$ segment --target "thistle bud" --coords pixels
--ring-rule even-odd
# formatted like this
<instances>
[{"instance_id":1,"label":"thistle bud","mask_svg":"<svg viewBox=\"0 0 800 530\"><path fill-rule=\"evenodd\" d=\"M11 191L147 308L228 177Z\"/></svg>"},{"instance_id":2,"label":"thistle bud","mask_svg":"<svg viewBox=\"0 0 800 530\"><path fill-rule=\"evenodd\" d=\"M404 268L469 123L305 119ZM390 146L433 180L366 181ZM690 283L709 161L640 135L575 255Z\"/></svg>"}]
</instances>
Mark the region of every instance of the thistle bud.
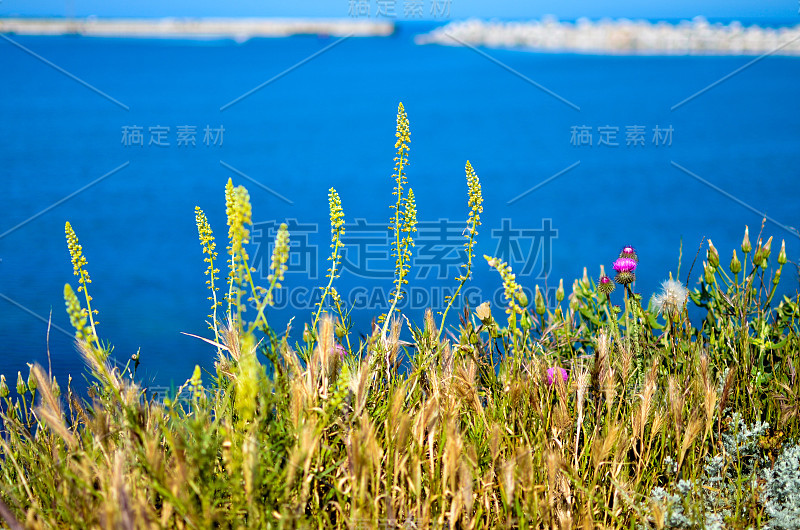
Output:
<instances>
[{"instance_id":1,"label":"thistle bud","mask_svg":"<svg viewBox=\"0 0 800 530\"><path fill-rule=\"evenodd\" d=\"M313 333L308 323L306 323L304 329L303 334L303 338L304 342L309 343L313 342L314 338Z\"/></svg>"},{"instance_id":2,"label":"thistle bud","mask_svg":"<svg viewBox=\"0 0 800 530\"><path fill-rule=\"evenodd\" d=\"M749 228L746 226L744 235L741 248L743 253L746 255L750 252L752 248L749 237Z\"/></svg>"},{"instance_id":3,"label":"thistle bud","mask_svg":"<svg viewBox=\"0 0 800 530\"><path fill-rule=\"evenodd\" d=\"M538 285L536 285L535 290L535 309L537 313L541 316L546 312L546 308L543 296Z\"/></svg>"},{"instance_id":4,"label":"thistle bud","mask_svg":"<svg viewBox=\"0 0 800 530\"><path fill-rule=\"evenodd\" d=\"M598 291L608 296L615 289L615 285L608 276L604 275L600 277L597 287Z\"/></svg>"},{"instance_id":5,"label":"thistle bud","mask_svg":"<svg viewBox=\"0 0 800 530\"><path fill-rule=\"evenodd\" d=\"M33 373L32 369L32 365L28 364L30 369L29 374L27 382L28 387L32 393L35 393L38 387L38 383Z\"/></svg>"},{"instance_id":6,"label":"thistle bud","mask_svg":"<svg viewBox=\"0 0 800 530\"><path fill-rule=\"evenodd\" d=\"M781 274L781 270L779 267L775 272L772 282L775 286L776 285L779 283Z\"/></svg>"},{"instance_id":7,"label":"thistle bud","mask_svg":"<svg viewBox=\"0 0 800 530\"><path fill-rule=\"evenodd\" d=\"M707 252L707 256L709 265L715 269L719 267L719 255L711 240L709 238L708 243L709 247Z\"/></svg>"},{"instance_id":8,"label":"thistle bud","mask_svg":"<svg viewBox=\"0 0 800 530\"><path fill-rule=\"evenodd\" d=\"M733 251L733 256L730 264L730 268L731 272L735 275L739 273L741 270L741 263L738 259L737 254L735 248Z\"/></svg>"},{"instance_id":9,"label":"thistle bud","mask_svg":"<svg viewBox=\"0 0 800 530\"><path fill-rule=\"evenodd\" d=\"M16 386L17 393L21 396L22 396L27 392L27 388L25 383L21 375L21 372L18 371L18 376Z\"/></svg>"},{"instance_id":10,"label":"thistle bud","mask_svg":"<svg viewBox=\"0 0 800 530\"><path fill-rule=\"evenodd\" d=\"M634 248L630 245L626 245L621 251L619 257L632 259L633 261L638 262L638 257Z\"/></svg>"},{"instance_id":11,"label":"thistle bud","mask_svg":"<svg viewBox=\"0 0 800 530\"><path fill-rule=\"evenodd\" d=\"M565 295L564 292L563 279L560 279L559 286L557 290L556 291L556 299L559 304L562 300L563 301Z\"/></svg>"},{"instance_id":12,"label":"thistle bud","mask_svg":"<svg viewBox=\"0 0 800 530\"><path fill-rule=\"evenodd\" d=\"M0 375L0 398L7 398L10 393L10 391L7 385L6 380L4 375Z\"/></svg>"},{"instance_id":13,"label":"thistle bud","mask_svg":"<svg viewBox=\"0 0 800 530\"><path fill-rule=\"evenodd\" d=\"M787 261L786 253L785 248L785 240L782 240L782 244L778 257L778 262L780 265L784 265Z\"/></svg>"},{"instance_id":14,"label":"thistle bud","mask_svg":"<svg viewBox=\"0 0 800 530\"><path fill-rule=\"evenodd\" d=\"M61 396L61 390L56 380L55 375L52 379L51 391L54 397L57 399Z\"/></svg>"}]
</instances>

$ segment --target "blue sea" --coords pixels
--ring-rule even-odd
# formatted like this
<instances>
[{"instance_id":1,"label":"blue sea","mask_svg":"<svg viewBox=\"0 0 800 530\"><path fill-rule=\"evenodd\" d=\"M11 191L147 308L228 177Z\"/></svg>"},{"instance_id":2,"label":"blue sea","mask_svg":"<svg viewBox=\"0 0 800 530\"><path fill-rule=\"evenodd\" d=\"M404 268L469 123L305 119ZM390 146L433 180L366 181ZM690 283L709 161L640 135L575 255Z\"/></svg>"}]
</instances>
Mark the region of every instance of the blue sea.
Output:
<instances>
[{"instance_id":1,"label":"blue sea","mask_svg":"<svg viewBox=\"0 0 800 530\"><path fill-rule=\"evenodd\" d=\"M414 45L413 36L434 26L407 23L390 38L328 38L309 36L241 42L10 36L0 41L0 169L4 209L0 217L0 372L13 382L19 369L27 376L27 362L50 363L59 380L86 371L74 347L62 295L66 281L77 286L63 234L66 220L76 229L86 257L101 338L114 346L113 356L122 363L141 350L140 378L153 385L182 384L196 364L211 370L215 349L183 332L209 337L205 267L195 225L194 206L204 209L215 232L223 277L225 250L224 186L229 178L250 189L254 224L251 257L264 283L276 226L287 221L293 239L290 269L269 320L282 332L293 315L294 337L311 317L329 262L328 189L339 191L346 218L345 271L334 284L353 310L353 337L369 332L371 319L385 311L393 267L386 228L391 214L395 123L398 102L404 103L411 125L411 160L407 175L417 201L419 228L404 314L419 324L425 306L440 310L460 271L467 200L464 166L468 159L480 177L485 201L472 281L466 285L466 302L502 304L500 276L488 267L482 255L498 255L511 263L522 285L552 293L563 277L567 293L585 268L597 279L602 264L608 272L622 245L633 244L641 256L635 288L647 300L672 273L685 281L704 237L712 239L726 265L747 224L754 243L765 212L764 236L774 236L773 256L784 238L789 259L797 262L800 188L800 58L769 56L751 63L755 57L640 57L551 54L485 48L492 60L468 48ZM796 269L790 264L783 271L783 289L794 293L799 283ZM688 279L692 288L702 273L703 250ZM46 321L53 315L48 343Z\"/></svg>"}]
</instances>

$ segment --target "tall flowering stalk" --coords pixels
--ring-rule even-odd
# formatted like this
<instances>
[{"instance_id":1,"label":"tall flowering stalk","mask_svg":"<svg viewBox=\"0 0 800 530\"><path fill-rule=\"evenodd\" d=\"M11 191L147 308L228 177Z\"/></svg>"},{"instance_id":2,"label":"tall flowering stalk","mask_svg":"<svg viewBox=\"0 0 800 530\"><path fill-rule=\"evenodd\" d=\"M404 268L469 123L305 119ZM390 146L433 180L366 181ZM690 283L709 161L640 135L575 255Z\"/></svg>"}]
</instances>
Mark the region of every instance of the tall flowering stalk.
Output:
<instances>
[{"instance_id":1,"label":"tall flowering stalk","mask_svg":"<svg viewBox=\"0 0 800 530\"><path fill-rule=\"evenodd\" d=\"M212 230L205 214L199 206L195 206L196 224L200 241L203 248L204 262L208 263L208 267L204 274L210 277L205 281L212 295L207 298L212 302L212 312L208 316L211 320L211 324L210 329L214 330L216 342L219 342L219 334L217 322L217 307L223 303L217 299L217 292L220 290L216 283L219 270L215 268L214 262L218 255L216 251L216 244Z\"/></svg>"},{"instance_id":2,"label":"tall flowering stalk","mask_svg":"<svg viewBox=\"0 0 800 530\"><path fill-rule=\"evenodd\" d=\"M508 315L508 328L512 335L512 346L515 351L521 349L521 345L517 344L518 340L523 338L523 328L527 326L527 315L525 309L528 303L528 299L521 287L516 281L512 268L505 262L496 258L484 255L490 267L495 268L500 275L503 282L504 290L504 295L507 302L506 312ZM520 322L521 326L518 326L518 319Z\"/></svg>"},{"instance_id":3,"label":"tall flowering stalk","mask_svg":"<svg viewBox=\"0 0 800 530\"><path fill-rule=\"evenodd\" d=\"M75 232L70 223L66 221L65 228L65 233L74 273L79 279L78 293L83 292L87 308L82 308L71 286L66 284L64 290L65 301L72 325L76 330L76 339L85 341L93 347L99 355L103 351L96 332L96 323L94 317L98 312L91 307L92 298L88 292L87 287L91 280L89 275L85 268L87 261L82 252L82 247Z\"/></svg>"},{"instance_id":4,"label":"tall flowering stalk","mask_svg":"<svg viewBox=\"0 0 800 530\"><path fill-rule=\"evenodd\" d=\"M259 316L263 318L266 326L266 320L263 316L264 306L273 304L274 298L273 292L275 288L280 289L285 273L288 268L288 263L290 243L289 237L288 226L283 222L279 227L275 240L270 266L270 273L268 277L269 287L265 292L262 304L259 307Z\"/></svg>"},{"instance_id":5,"label":"tall flowering stalk","mask_svg":"<svg viewBox=\"0 0 800 530\"><path fill-rule=\"evenodd\" d=\"M228 313L229 319L233 320L233 310L235 306L237 316L236 325L243 329L241 315L247 308L242 302L242 297L249 286L251 295L246 301L254 303L257 313L255 320L249 325L250 333L261 324L268 327L264 313L266 306L273 302L273 289L280 286L288 259L288 233L286 225L282 224L277 234L271 269L274 273L269 275L270 285L268 289L255 285L252 275L253 269L250 265L246 246L250 239L249 228L252 224L252 210L248 190L243 186L234 187L230 178L226 185L225 194L229 244L227 250L230 257L228 264L229 268Z\"/></svg>"},{"instance_id":6,"label":"tall flowering stalk","mask_svg":"<svg viewBox=\"0 0 800 530\"><path fill-rule=\"evenodd\" d=\"M344 222L344 214L340 198L337 192L334 188L330 188L329 193L329 203L331 230L331 244L332 252L328 259L331 263L331 265L327 272L328 283L324 289L313 321L312 329L316 331L318 321L327 296L331 292L334 279L339 276L340 272L338 268L340 264L340 249L343 244L342 241L345 231Z\"/></svg>"},{"instance_id":7,"label":"tall flowering stalk","mask_svg":"<svg viewBox=\"0 0 800 530\"><path fill-rule=\"evenodd\" d=\"M642 308L630 286L635 280L635 271L638 265L638 257L635 250L632 246L626 245L621 251L618 257L613 264L613 269L617 272L613 281L625 287L626 325L626 329L630 329L629 339L633 342L633 349L636 353L638 359L641 357L640 333L639 318L641 316L645 325L647 321ZM633 318L628 321L628 310L632 314Z\"/></svg>"},{"instance_id":8,"label":"tall flowering stalk","mask_svg":"<svg viewBox=\"0 0 800 530\"><path fill-rule=\"evenodd\" d=\"M402 103L398 106L395 147L396 151L394 179L396 184L393 193L396 198L395 204L390 207L395 211L390 220L389 230L393 231L394 237L391 243L392 247L392 255L395 259L395 271L394 290L390 296L391 305L384 322L381 335L386 335L392 314L398 302L402 297L402 286L408 283L406 277L410 269L411 251L414 245L412 233L416 231L416 208L413 190L409 188L407 195L404 190L407 183L406 170L410 146L410 131L409 122Z\"/></svg>"},{"instance_id":9,"label":"tall flowering stalk","mask_svg":"<svg viewBox=\"0 0 800 530\"><path fill-rule=\"evenodd\" d=\"M480 215L483 210L483 201L480 181L469 161L467 161L465 169L468 189L468 205L470 209L465 234L467 240L464 244L467 256L467 263L460 265L465 269L464 273L455 278L459 283L454 295L446 297L447 305L442 315L442 319L437 338L437 341L440 338L445 326L446 317L451 307L458 296L462 288L471 276L475 239L478 233L477 227L481 224Z\"/></svg>"},{"instance_id":10,"label":"tall flowering stalk","mask_svg":"<svg viewBox=\"0 0 800 530\"><path fill-rule=\"evenodd\" d=\"M228 233L228 241L227 252L230 257L228 263L228 317L233 320L233 310L235 306L237 315L241 314L245 309L241 302L246 280L252 285L252 279L246 245L249 241L250 233L248 227L251 223L252 210L247 190L242 186L234 187L232 179L228 179L225 190L226 210Z\"/></svg>"}]
</instances>

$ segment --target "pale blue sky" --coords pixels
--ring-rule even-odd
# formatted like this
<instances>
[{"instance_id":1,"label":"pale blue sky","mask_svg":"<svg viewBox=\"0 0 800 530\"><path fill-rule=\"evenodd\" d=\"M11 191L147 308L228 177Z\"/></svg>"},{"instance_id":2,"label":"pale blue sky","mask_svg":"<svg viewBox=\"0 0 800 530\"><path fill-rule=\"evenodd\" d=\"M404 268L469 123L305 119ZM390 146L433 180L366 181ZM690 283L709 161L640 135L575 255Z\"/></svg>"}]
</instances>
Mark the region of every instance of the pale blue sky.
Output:
<instances>
[{"instance_id":1,"label":"pale blue sky","mask_svg":"<svg viewBox=\"0 0 800 530\"><path fill-rule=\"evenodd\" d=\"M690 18L696 16L735 18L796 18L800 24L800 0L607 0L599 3L582 0L516 1L512 0L450 0L451 18L481 17L530 18L551 14L565 19L583 16L594 17ZM347 17L351 0L234 0L230 1L186 0L138 0L131 2L103 0L1 0L0 15L61 16L67 13L78 15L163 17L168 16L295 16ZM402 18L405 3L413 0L388 0ZM430 4L436 1L442 4L443 0L422 0L426 18L430 18ZM376 13L379 0L369 0L372 14Z\"/></svg>"}]
</instances>

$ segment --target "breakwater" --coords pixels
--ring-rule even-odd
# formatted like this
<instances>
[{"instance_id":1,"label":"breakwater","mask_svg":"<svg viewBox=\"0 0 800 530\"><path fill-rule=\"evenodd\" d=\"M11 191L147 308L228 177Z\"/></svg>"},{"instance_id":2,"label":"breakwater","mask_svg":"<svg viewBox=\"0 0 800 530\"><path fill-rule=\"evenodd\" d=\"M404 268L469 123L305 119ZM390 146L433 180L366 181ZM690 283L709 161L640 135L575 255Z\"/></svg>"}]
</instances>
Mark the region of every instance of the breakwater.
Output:
<instances>
[{"instance_id":1,"label":"breakwater","mask_svg":"<svg viewBox=\"0 0 800 530\"><path fill-rule=\"evenodd\" d=\"M756 55L767 54L800 56L800 26L775 28L743 25L737 22L726 24L712 24L700 17L674 24L663 22L635 21L626 19L593 21L584 18L573 22L561 22L551 17L538 20L519 22L470 20L453 22L417 37L416 43L458 46L466 45L525 49L541 51L610 54L671 55Z\"/></svg>"}]
</instances>

